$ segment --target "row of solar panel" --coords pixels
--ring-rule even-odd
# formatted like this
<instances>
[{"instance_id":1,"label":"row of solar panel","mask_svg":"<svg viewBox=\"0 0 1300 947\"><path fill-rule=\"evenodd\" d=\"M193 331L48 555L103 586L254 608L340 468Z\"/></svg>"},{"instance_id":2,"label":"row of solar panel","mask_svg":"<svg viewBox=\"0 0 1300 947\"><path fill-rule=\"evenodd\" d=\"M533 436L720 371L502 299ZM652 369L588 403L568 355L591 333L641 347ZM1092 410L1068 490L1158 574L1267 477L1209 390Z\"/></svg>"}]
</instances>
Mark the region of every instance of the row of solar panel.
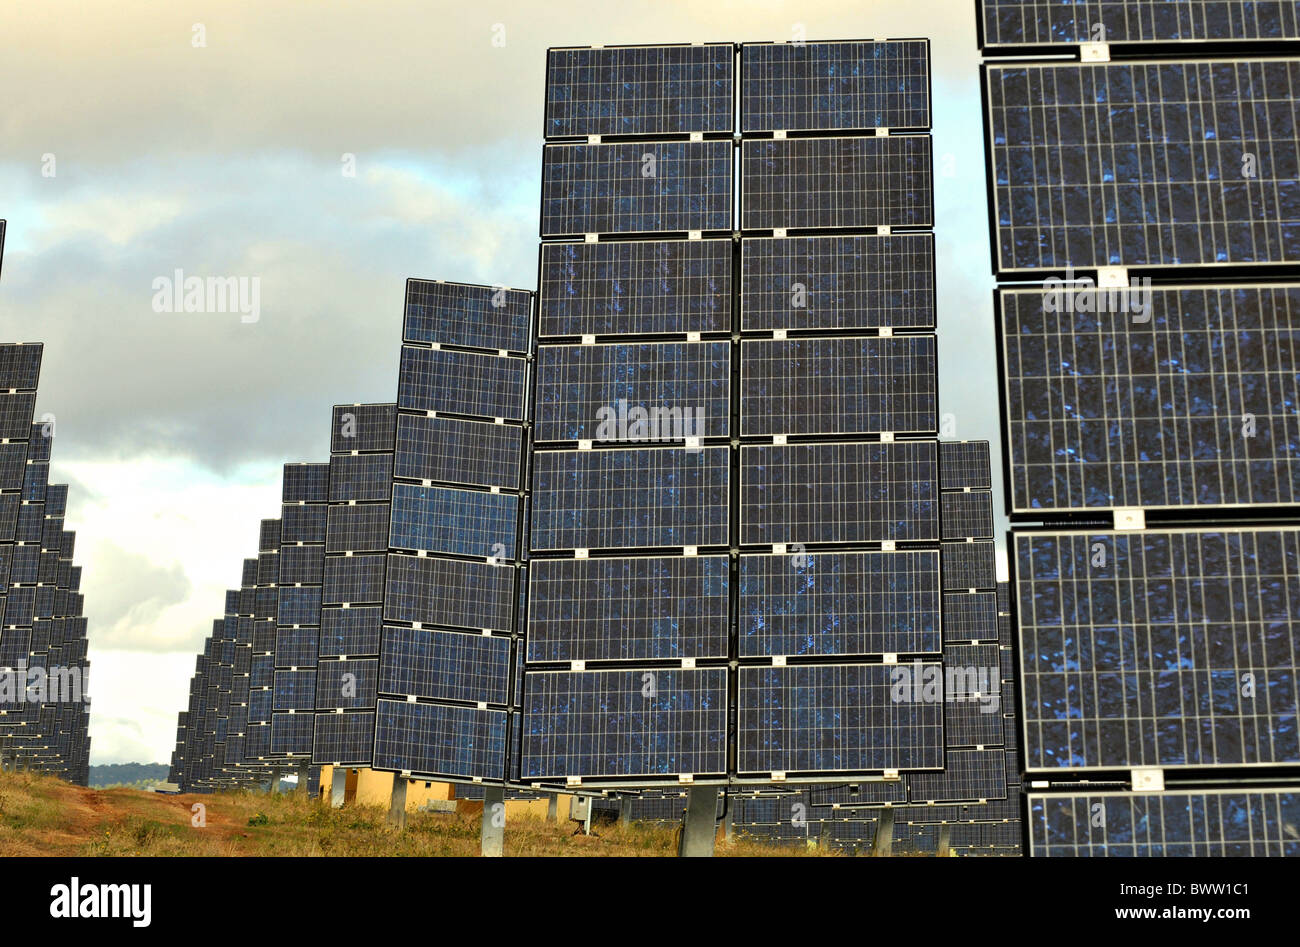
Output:
<instances>
[{"instance_id":1,"label":"row of solar panel","mask_svg":"<svg viewBox=\"0 0 1300 947\"><path fill-rule=\"evenodd\" d=\"M933 329L935 325L934 236L926 233L744 238L740 245L740 328L744 330L865 329ZM542 244L539 280L540 337L547 338L589 335L638 335L729 332L738 324L732 317L733 247L729 239L614 241Z\"/></svg>"},{"instance_id":2,"label":"row of solar panel","mask_svg":"<svg viewBox=\"0 0 1300 947\"><path fill-rule=\"evenodd\" d=\"M625 135L709 134L732 133L736 45L722 44L549 49L547 58L545 135L549 138ZM740 44L741 128L743 132L862 130L882 128L927 128L930 124L929 41L920 40L771 43Z\"/></svg>"},{"instance_id":3,"label":"row of solar panel","mask_svg":"<svg viewBox=\"0 0 1300 947\"><path fill-rule=\"evenodd\" d=\"M543 152L541 226L542 238L580 237L589 234L716 233L733 231L733 144L727 141L548 144ZM740 230L924 228L933 226L932 140L926 135L899 135L890 137L778 139L741 142Z\"/></svg>"}]
</instances>

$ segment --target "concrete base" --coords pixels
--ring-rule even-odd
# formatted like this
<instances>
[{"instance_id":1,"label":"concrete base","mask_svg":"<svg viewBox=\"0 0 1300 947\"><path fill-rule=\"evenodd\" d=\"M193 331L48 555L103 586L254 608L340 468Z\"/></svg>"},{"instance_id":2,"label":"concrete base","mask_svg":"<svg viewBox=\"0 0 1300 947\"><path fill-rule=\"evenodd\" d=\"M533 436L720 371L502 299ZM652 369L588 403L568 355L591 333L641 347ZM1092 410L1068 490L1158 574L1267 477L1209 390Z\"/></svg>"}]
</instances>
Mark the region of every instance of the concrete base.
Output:
<instances>
[{"instance_id":1,"label":"concrete base","mask_svg":"<svg viewBox=\"0 0 1300 947\"><path fill-rule=\"evenodd\" d=\"M679 857L712 857L715 843L718 790L713 787L693 787L688 790L687 808L684 821Z\"/></svg>"},{"instance_id":2,"label":"concrete base","mask_svg":"<svg viewBox=\"0 0 1300 947\"><path fill-rule=\"evenodd\" d=\"M481 856L486 857L502 857L504 853L504 829L506 812L504 789L499 787L485 787L483 809L481 821Z\"/></svg>"},{"instance_id":3,"label":"concrete base","mask_svg":"<svg viewBox=\"0 0 1300 947\"><path fill-rule=\"evenodd\" d=\"M345 802L348 770L344 767L334 767L332 771L330 804L334 808L342 808Z\"/></svg>"},{"instance_id":4,"label":"concrete base","mask_svg":"<svg viewBox=\"0 0 1300 947\"><path fill-rule=\"evenodd\" d=\"M393 779L389 813L387 819L388 823L397 829L404 829L406 824L406 801L408 780L396 774Z\"/></svg>"}]
</instances>

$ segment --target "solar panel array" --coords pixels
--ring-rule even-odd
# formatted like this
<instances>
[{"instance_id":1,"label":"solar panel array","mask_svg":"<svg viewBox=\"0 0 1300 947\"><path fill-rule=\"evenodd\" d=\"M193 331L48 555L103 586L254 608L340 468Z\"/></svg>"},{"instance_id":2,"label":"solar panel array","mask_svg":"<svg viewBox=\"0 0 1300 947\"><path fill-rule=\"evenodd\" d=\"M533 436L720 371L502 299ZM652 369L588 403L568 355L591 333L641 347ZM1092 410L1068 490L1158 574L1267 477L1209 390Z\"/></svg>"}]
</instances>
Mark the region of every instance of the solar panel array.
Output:
<instances>
[{"instance_id":1,"label":"solar panel array","mask_svg":"<svg viewBox=\"0 0 1300 947\"><path fill-rule=\"evenodd\" d=\"M381 536L387 567L377 572L382 613L374 681L365 690L375 711L373 768L457 782L502 784L510 773L509 750L518 728L518 656L523 650L519 613L526 575L523 545L525 447L531 410L532 292L501 287L409 280L398 391L390 515Z\"/></svg>"},{"instance_id":2,"label":"solar panel array","mask_svg":"<svg viewBox=\"0 0 1300 947\"><path fill-rule=\"evenodd\" d=\"M981 10L984 49L1027 57L983 66L995 274L1016 284L997 291L1008 510L1017 525L1009 549L1015 633L1003 663L1019 667L1025 771L1044 791L1030 797L1031 853L1053 855L1291 854L1284 828L1294 785L1261 789L1255 776L1265 770L1286 785L1300 760L1295 724L1297 660L1293 630L1300 607L1298 375L1294 357L1300 247L1300 145L1293 117L1300 63L1284 45L1300 37L1292 4L984 0ZM1079 785L1099 772L1129 783L1128 791L1098 792ZM1221 789L1191 788L1211 772ZM950 571L975 576L979 568L963 562ZM1245 279L1260 266L1270 279ZM1078 47L1079 63L1060 57Z\"/></svg>"},{"instance_id":3,"label":"solar panel array","mask_svg":"<svg viewBox=\"0 0 1300 947\"><path fill-rule=\"evenodd\" d=\"M54 435L54 417L44 414L33 424L39 376L44 351L42 343L0 344L0 674L6 679L6 697L0 704L0 751L7 763L51 773L85 786L89 767L87 625L80 587L81 569L73 564L75 533L64 529L69 487L48 482Z\"/></svg>"}]
</instances>

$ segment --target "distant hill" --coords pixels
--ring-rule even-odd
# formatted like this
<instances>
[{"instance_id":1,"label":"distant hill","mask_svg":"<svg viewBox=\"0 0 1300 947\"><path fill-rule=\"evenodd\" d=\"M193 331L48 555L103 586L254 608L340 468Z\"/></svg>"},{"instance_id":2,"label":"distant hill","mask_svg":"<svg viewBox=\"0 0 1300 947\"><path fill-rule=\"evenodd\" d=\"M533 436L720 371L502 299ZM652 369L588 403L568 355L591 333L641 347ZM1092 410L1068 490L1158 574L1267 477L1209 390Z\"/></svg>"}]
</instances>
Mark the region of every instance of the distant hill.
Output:
<instances>
[{"instance_id":1,"label":"distant hill","mask_svg":"<svg viewBox=\"0 0 1300 947\"><path fill-rule=\"evenodd\" d=\"M166 764L156 763L147 764L139 763L117 764L93 765L89 767L89 787L94 788L104 788L120 786L139 788L146 788L154 783L166 781L170 769Z\"/></svg>"}]
</instances>

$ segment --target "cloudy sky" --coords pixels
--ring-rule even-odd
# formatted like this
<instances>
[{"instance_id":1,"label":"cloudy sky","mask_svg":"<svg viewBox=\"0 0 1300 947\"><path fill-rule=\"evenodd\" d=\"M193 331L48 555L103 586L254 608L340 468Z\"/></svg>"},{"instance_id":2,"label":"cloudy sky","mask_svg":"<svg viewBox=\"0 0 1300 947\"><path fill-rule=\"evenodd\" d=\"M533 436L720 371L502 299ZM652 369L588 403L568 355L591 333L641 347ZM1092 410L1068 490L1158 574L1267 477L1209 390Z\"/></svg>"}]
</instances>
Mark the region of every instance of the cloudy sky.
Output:
<instances>
[{"instance_id":1,"label":"cloudy sky","mask_svg":"<svg viewBox=\"0 0 1300 947\"><path fill-rule=\"evenodd\" d=\"M92 762L167 761L197 651L256 544L258 520L278 515L281 464L328 459L329 407L336 402L395 400L403 284L408 276L535 287L545 49L556 45L852 38L929 36L933 42L942 411L955 414L957 437L997 439L997 402L974 9L969 0L878 0L773 2L759 0L442 3L410 0L116 0L111 4L43 0L0 7L0 216L9 220L0 297L0 340L46 342L37 412L57 417L52 480L71 484L67 525L78 533L92 659ZM154 312L154 279L184 274L260 278L260 315ZM344 175L345 155L355 156L355 176Z\"/></svg>"}]
</instances>

